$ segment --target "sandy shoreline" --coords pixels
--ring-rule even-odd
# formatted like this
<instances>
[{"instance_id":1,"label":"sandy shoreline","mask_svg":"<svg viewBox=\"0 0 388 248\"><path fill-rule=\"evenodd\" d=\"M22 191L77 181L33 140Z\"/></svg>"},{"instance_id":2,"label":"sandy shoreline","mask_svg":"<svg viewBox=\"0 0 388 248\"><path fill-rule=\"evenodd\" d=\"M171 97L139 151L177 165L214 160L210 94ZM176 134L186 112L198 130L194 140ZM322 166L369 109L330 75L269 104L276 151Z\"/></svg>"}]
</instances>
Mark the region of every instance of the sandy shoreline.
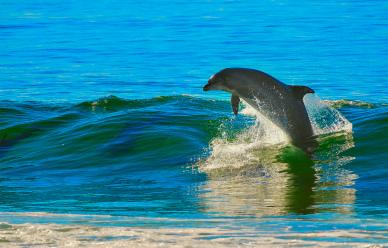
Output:
<instances>
[{"instance_id":1,"label":"sandy shoreline","mask_svg":"<svg viewBox=\"0 0 388 248\"><path fill-rule=\"evenodd\" d=\"M377 244L360 242L354 241L358 239L367 239L371 237L383 240L386 239L386 233L380 232L373 232L347 231L343 230L323 232L279 234L269 233L258 233L257 230L232 230L216 228L160 228L104 227L77 225L47 224L33 224L29 223L23 224L0 223L0 247L106 247L291 247L310 246L333 247L384 247L383 244ZM348 242L335 242L329 240L337 238L344 239L348 239Z\"/></svg>"}]
</instances>

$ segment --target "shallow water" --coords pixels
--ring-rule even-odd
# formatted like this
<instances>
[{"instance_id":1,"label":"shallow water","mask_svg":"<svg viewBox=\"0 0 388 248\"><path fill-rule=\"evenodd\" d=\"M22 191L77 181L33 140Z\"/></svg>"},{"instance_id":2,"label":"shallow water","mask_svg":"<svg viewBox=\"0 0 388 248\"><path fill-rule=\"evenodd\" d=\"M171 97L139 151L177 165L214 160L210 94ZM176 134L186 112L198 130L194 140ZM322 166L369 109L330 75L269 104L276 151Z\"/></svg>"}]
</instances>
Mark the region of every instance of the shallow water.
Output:
<instances>
[{"instance_id":1,"label":"shallow water","mask_svg":"<svg viewBox=\"0 0 388 248\"><path fill-rule=\"evenodd\" d=\"M3 1L0 17L0 222L8 223L0 227L0 241L6 239L16 246L19 238L5 234L10 226L25 234L24 244L33 243L34 231L24 233L25 224L52 231L62 224L99 226L102 236L116 231L103 228L150 228L145 237L156 235L164 245L175 242L160 236L172 229L191 233L182 241L198 245L197 238L221 241L218 245L276 244L285 245L294 240L296 245L387 244L387 134L388 126L387 69L386 3L382 1L339 1L315 2L267 1L242 3L231 1L220 2L198 1L183 4L179 1L130 3L85 1L81 3L57 1L35 3ZM232 114L228 95L220 92L202 93L202 87L210 75L227 66L251 67L266 71L288 84L304 84L314 89L321 98L308 96L305 100L320 145L311 159L294 147L287 145L281 132L259 117L247 106L236 118ZM275 240L250 240L243 234ZM80 240L69 234L69 239Z\"/></svg>"}]
</instances>

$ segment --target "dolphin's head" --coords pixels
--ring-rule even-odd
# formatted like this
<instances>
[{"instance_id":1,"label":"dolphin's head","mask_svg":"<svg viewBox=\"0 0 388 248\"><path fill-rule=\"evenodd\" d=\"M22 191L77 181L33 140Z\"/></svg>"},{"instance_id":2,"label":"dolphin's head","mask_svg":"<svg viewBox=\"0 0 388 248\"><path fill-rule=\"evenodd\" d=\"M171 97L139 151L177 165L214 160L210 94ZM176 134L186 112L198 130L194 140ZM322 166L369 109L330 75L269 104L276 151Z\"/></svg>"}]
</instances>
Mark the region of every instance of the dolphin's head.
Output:
<instances>
[{"instance_id":1,"label":"dolphin's head","mask_svg":"<svg viewBox=\"0 0 388 248\"><path fill-rule=\"evenodd\" d=\"M208 82L203 88L204 91L215 90L219 90L228 91L232 90L230 88L227 71L225 69L213 75L209 78Z\"/></svg>"},{"instance_id":2,"label":"dolphin's head","mask_svg":"<svg viewBox=\"0 0 388 248\"><path fill-rule=\"evenodd\" d=\"M208 82L203 88L204 91L215 90L225 90L225 85L226 81L224 77L219 73L212 75L208 80Z\"/></svg>"}]
</instances>

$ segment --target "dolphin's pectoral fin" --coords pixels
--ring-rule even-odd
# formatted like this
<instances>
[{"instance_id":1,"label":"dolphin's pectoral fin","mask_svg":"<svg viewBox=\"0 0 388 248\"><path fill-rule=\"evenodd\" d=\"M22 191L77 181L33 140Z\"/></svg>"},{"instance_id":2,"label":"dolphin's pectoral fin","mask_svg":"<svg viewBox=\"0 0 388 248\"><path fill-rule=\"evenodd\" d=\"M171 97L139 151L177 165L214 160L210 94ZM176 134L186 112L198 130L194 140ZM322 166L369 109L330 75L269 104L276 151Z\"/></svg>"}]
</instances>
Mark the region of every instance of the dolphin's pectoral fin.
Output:
<instances>
[{"instance_id":1,"label":"dolphin's pectoral fin","mask_svg":"<svg viewBox=\"0 0 388 248\"><path fill-rule=\"evenodd\" d=\"M232 94L231 99L232 108L235 115L239 114L238 113L238 110L240 99L237 95Z\"/></svg>"},{"instance_id":2,"label":"dolphin's pectoral fin","mask_svg":"<svg viewBox=\"0 0 388 248\"><path fill-rule=\"evenodd\" d=\"M303 99L304 95L310 93L315 93L315 91L310 88L306 86L291 86L290 85L291 89L296 97L296 98L301 99Z\"/></svg>"}]
</instances>

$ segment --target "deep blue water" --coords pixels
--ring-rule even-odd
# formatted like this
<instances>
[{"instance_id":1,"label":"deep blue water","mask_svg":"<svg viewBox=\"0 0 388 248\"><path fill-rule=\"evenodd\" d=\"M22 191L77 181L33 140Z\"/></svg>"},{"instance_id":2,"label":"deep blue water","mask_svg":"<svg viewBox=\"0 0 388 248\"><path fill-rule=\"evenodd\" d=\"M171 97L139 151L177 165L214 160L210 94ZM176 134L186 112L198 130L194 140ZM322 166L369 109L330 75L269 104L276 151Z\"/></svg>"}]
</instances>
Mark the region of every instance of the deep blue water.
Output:
<instances>
[{"instance_id":1,"label":"deep blue water","mask_svg":"<svg viewBox=\"0 0 388 248\"><path fill-rule=\"evenodd\" d=\"M351 229L372 231L387 229L388 93L387 87L388 35L387 1L381 1L212 1L16 1L0 0L0 212L42 212L108 215L129 218L125 224L140 225L158 221L130 219L136 217L185 219L183 226L199 225L195 220L207 220L217 226L224 222L255 227L264 226L277 231L286 224L302 232L313 230ZM264 70L287 84L306 85L314 89L321 99L328 100L353 124L353 133L321 140L319 148L311 161L285 149L276 154L277 163L267 162L235 172L211 172L202 170L199 165L212 154L212 139L222 139L226 142L253 125L254 120L247 116L233 117L227 93L203 93L202 88L209 76L226 67L246 67ZM30 221L11 216L1 216L0 220L20 222ZM105 225L123 224L113 217ZM285 170L273 170L280 161Z\"/></svg>"}]
</instances>

